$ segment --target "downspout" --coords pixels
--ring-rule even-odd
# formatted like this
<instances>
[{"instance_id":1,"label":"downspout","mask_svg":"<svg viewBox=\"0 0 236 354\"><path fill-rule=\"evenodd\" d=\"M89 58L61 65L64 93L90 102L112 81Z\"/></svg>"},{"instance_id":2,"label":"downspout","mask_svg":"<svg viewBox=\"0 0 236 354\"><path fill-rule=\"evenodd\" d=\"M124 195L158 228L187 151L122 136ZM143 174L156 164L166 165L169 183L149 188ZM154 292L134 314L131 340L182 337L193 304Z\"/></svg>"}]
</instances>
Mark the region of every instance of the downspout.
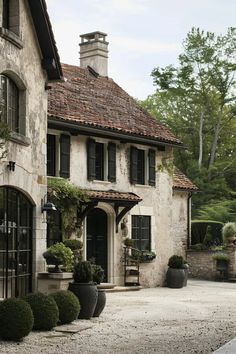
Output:
<instances>
[{"instance_id":1,"label":"downspout","mask_svg":"<svg viewBox=\"0 0 236 354\"><path fill-rule=\"evenodd\" d=\"M191 228L190 221L190 200L192 196L192 195L191 191L188 195L187 204L187 250L189 249L190 245Z\"/></svg>"}]
</instances>

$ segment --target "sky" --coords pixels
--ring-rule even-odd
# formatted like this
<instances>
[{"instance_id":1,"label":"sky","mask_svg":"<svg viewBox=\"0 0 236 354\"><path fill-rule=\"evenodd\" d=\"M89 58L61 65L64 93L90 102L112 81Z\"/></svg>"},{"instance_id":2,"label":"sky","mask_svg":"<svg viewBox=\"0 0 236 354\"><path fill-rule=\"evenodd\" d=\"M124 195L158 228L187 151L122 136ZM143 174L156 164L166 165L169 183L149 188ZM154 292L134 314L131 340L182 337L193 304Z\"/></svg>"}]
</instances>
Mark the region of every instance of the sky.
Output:
<instances>
[{"instance_id":1,"label":"sky","mask_svg":"<svg viewBox=\"0 0 236 354\"><path fill-rule=\"evenodd\" d=\"M150 72L156 67L164 67L170 64L178 65L178 56L182 50L182 42L192 27L198 27L204 30L222 34L226 33L228 27L236 27L236 0L230 0L65 0L46 0L49 13L61 61L68 64L79 65L79 51L80 35L91 32L98 31L107 33L107 40L109 44L108 75L132 96L138 99L144 99L155 91Z\"/></svg>"}]
</instances>

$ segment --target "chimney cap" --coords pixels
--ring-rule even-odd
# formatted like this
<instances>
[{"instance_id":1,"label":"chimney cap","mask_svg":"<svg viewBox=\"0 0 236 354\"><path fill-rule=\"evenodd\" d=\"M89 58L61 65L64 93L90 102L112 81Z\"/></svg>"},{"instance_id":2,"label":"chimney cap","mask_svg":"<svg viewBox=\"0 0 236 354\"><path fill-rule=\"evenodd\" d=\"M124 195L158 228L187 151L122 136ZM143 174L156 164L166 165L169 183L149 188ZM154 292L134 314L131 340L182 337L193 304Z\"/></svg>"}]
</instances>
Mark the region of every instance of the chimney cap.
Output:
<instances>
[{"instance_id":1,"label":"chimney cap","mask_svg":"<svg viewBox=\"0 0 236 354\"><path fill-rule=\"evenodd\" d=\"M82 42L85 40L91 41L92 40L100 40L105 41L105 39L107 35L106 33L99 31L95 31L93 32L92 32L80 35L80 36L82 40Z\"/></svg>"}]
</instances>

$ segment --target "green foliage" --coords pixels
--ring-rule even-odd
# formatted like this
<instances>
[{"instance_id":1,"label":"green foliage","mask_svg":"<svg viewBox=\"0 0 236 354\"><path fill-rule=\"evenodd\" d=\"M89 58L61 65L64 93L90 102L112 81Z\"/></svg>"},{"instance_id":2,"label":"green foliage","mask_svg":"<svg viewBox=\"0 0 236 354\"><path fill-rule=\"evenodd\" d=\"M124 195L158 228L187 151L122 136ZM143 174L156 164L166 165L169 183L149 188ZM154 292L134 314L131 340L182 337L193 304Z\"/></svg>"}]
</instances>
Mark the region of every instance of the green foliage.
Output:
<instances>
[{"instance_id":1,"label":"green foliage","mask_svg":"<svg viewBox=\"0 0 236 354\"><path fill-rule=\"evenodd\" d=\"M66 245L65 246L70 248L73 253L74 257L74 263L76 263L82 260L82 258L83 242L77 239L67 239L62 242Z\"/></svg>"},{"instance_id":2,"label":"green foliage","mask_svg":"<svg viewBox=\"0 0 236 354\"><path fill-rule=\"evenodd\" d=\"M59 178L48 178L48 199L55 204L57 210L61 213L62 219L62 231L65 238L69 238L75 232L79 237L80 235L81 220L77 220L77 211L82 207L82 203L89 201L86 191L82 190L78 187L74 185L67 180Z\"/></svg>"},{"instance_id":3,"label":"green foliage","mask_svg":"<svg viewBox=\"0 0 236 354\"><path fill-rule=\"evenodd\" d=\"M9 140L10 136L10 130L8 126L8 125L1 121L0 122L0 160L6 156L7 151L5 146L7 141Z\"/></svg>"},{"instance_id":4,"label":"green foliage","mask_svg":"<svg viewBox=\"0 0 236 354\"><path fill-rule=\"evenodd\" d=\"M93 282L98 283L96 284L100 284L103 281L104 277L104 272L103 268L99 265L93 264L91 264L92 268L92 272Z\"/></svg>"},{"instance_id":5,"label":"green foliage","mask_svg":"<svg viewBox=\"0 0 236 354\"><path fill-rule=\"evenodd\" d=\"M232 222L229 222L225 224L222 229L222 234L224 242L225 243L226 243L230 242L233 237L236 237L236 224Z\"/></svg>"},{"instance_id":6,"label":"green foliage","mask_svg":"<svg viewBox=\"0 0 236 354\"><path fill-rule=\"evenodd\" d=\"M136 250L132 250L132 254L131 257L136 260L140 263L150 262L156 258L156 253L153 251L141 251L134 249Z\"/></svg>"},{"instance_id":7,"label":"green foliage","mask_svg":"<svg viewBox=\"0 0 236 354\"><path fill-rule=\"evenodd\" d=\"M19 341L24 337L28 335L32 329L34 321L33 313L28 303L20 299L10 298L11 299L6 299L0 302L0 337L5 340Z\"/></svg>"},{"instance_id":8,"label":"green foliage","mask_svg":"<svg viewBox=\"0 0 236 354\"><path fill-rule=\"evenodd\" d=\"M154 84L157 89L155 94L147 98L141 105L151 113L159 121L163 123L172 130L189 150L176 149L174 163L182 171L199 187L200 192L193 196L193 217L209 218L224 222L231 219L236 212L235 203L236 184L235 180L236 168L236 146L235 142L236 134L236 100L235 93L236 83L235 76L236 66L235 62L236 40L236 32L234 28L229 28L226 34L217 36L213 33L203 31L194 27L188 34L183 44L183 50L179 58L179 66L170 65L164 68L155 68L152 73ZM214 203L218 205L214 211Z\"/></svg>"},{"instance_id":9,"label":"green foliage","mask_svg":"<svg viewBox=\"0 0 236 354\"><path fill-rule=\"evenodd\" d=\"M48 331L52 329L52 328L56 326L59 320L59 311L57 305L55 301L52 297L45 295L41 293L33 293L35 294L30 294L23 299L27 302L28 302L32 310L34 318L34 324L33 328L36 330L43 330Z\"/></svg>"},{"instance_id":10,"label":"green foliage","mask_svg":"<svg viewBox=\"0 0 236 354\"><path fill-rule=\"evenodd\" d=\"M83 248L83 242L77 239L67 239L63 241L63 242L65 246L70 248L72 251L79 250Z\"/></svg>"},{"instance_id":11,"label":"green foliage","mask_svg":"<svg viewBox=\"0 0 236 354\"><path fill-rule=\"evenodd\" d=\"M212 229L210 225L207 226L207 227L205 236L203 240L203 244L206 245L206 246L211 244L212 240Z\"/></svg>"},{"instance_id":12,"label":"green foliage","mask_svg":"<svg viewBox=\"0 0 236 354\"><path fill-rule=\"evenodd\" d=\"M92 267L90 262L88 261L83 261L76 263L74 267L73 278L75 283L88 283L92 281L93 280Z\"/></svg>"},{"instance_id":13,"label":"green foliage","mask_svg":"<svg viewBox=\"0 0 236 354\"><path fill-rule=\"evenodd\" d=\"M171 268L178 269L183 269L184 261L184 260L182 256L174 255L170 257L168 262L168 266Z\"/></svg>"},{"instance_id":14,"label":"green foliage","mask_svg":"<svg viewBox=\"0 0 236 354\"><path fill-rule=\"evenodd\" d=\"M127 247L133 247L134 245L134 240L130 238L126 237L123 242L125 243L123 244Z\"/></svg>"},{"instance_id":15,"label":"green foliage","mask_svg":"<svg viewBox=\"0 0 236 354\"><path fill-rule=\"evenodd\" d=\"M220 252L219 252L215 254L211 257L215 260L224 261L229 262L230 260L229 256L227 254Z\"/></svg>"},{"instance_id":16,"label":"green foliage","mask_svg":"<svg viewBox=\"0 0 236 354\"><path fill-rule=\"evenodd\" d=\"M58 243L56 243L48 248L46 252L42 255L46 258L50 258L50 256L51 256L55 257L58 262L57 264L59 265L59 264L63 266L64 267L66 271L72 271L74 262L74 257L73 253L70 248L65 246L64 243L60 242Z\"/></svg>"},{"instance_id":17,"label":"green foliage","mask_svg":"<svg viewBox=\"0 0 236 354\"><path fill-rule=\"evenodd\" d=\"M221 232L223 225L223 223L217 221L211 220L193 220L191 223L191 244L192 246L196 244L204 244L204 249L209 248L210 245L218 245L222 243L222 236ZM205 243L204 241L205 238Z\"/></svg>"},{"instance_id":18,"label":"green foliage","mask_svg":"<svg viewBox=\"0 0 236 354\"><path fill-rule=\"evenodd\" d=\"M57 305L59 310L59 316L60 324L65 324L70 323L77 319L80 311L80 304L78 298L70 291L64 290L62 290L51 294Z\"/></svg>"}]
</instances>

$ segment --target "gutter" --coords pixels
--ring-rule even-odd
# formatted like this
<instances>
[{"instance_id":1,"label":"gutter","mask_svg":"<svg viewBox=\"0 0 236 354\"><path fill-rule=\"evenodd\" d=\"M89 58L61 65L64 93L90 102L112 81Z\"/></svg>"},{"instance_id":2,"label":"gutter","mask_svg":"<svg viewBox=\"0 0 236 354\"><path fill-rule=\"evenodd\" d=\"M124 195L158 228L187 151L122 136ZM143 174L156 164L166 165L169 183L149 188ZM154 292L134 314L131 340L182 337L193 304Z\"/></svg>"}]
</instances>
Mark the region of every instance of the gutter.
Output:
<instances>
[{"instance_id":1,"label":"gutter","mask_svg":"<svg viewBox=\"0 0 236 354\"><path fill-rule=\"evenodd\" d=\"M48 125L50 129L54 129L65 130L70 131L72 135L76 135L80 134L87 135L91 135L100 137L111 138L118 140L120 140L124 143L130 142L139 143L144 145L155 146L162 146L160 147L168 146L186 149L184 145L176 143L172 143L156 140L159 138L146 137L142 137L142 136L130 133L123 133L115 130L99 127L95 127L87 126L77 122L71 122L61 121L56 118L48 118Z\"/></svg>"}]
</instances>

